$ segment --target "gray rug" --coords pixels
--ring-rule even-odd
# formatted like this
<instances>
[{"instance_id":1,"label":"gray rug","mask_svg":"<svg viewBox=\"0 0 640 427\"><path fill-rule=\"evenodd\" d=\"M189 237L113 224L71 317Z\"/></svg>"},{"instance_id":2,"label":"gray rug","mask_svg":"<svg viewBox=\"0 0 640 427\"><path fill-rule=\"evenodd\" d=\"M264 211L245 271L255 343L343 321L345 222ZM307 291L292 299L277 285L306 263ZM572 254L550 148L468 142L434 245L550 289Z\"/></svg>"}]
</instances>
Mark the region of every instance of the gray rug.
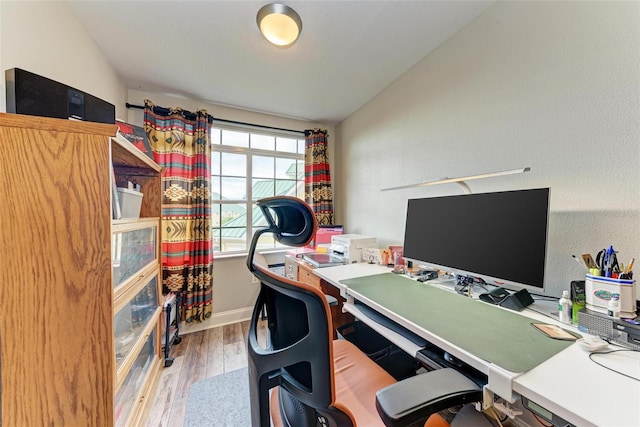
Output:
<instances>
[{"instance_id":1,"label":"gray rug","mask_svg":"<svg viewBox=\"0 0 640 427\"><path fill-rule=\"evenodd\" d=\"M242 368L196 382L191 387L188 395L184 423L184 427L251 427L251 421L249 395L248 374L247 368Z\"/></svg>"}]
</instances>

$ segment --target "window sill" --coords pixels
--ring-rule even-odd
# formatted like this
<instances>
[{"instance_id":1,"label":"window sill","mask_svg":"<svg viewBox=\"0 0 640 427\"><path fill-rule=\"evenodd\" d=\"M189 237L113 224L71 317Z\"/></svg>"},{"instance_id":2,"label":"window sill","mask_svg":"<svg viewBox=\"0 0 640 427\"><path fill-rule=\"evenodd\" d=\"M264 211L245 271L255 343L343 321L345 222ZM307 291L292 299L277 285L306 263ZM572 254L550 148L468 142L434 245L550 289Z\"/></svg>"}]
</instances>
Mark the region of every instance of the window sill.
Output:
<instances>
[{"instance_id":1,"label":"window sill","mask_svg":"<svg viewBox=\"0 0 640 427\"><path fill-rule=\"evenodd\" d=\"M246 258L248 253L246 252L239 252L237 253L214 253L214 263L216 259L225 259L242 258ZM270 254L286 254L287 251L291 250L291 248L282 248L278 249L274 249L262 251L258 251L263 255Z\"/></svg>"}]
</instances>

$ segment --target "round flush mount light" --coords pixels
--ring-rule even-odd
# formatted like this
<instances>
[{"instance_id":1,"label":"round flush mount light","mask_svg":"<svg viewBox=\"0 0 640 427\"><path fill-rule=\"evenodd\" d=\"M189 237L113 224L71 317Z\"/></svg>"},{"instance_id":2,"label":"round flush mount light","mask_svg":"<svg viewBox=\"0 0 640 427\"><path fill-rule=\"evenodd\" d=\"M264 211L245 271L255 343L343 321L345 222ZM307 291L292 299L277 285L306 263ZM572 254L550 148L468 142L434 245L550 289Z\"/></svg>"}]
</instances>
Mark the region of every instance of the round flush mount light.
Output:
<instances>
[{"instance_id":1,"label":"round flush mount light","mask_svg":"<svg viewBox=\"0 0 640 427\"><path fill-rule=\"evenodd\" d=\"M297 39L302 29L302 22L299 15L291 8L281 3L273 3L264 6L258 11L257 18L257 24L264 37L271 43L280 47L287 47L293 44Z\"/></svg>"}]
</instances>

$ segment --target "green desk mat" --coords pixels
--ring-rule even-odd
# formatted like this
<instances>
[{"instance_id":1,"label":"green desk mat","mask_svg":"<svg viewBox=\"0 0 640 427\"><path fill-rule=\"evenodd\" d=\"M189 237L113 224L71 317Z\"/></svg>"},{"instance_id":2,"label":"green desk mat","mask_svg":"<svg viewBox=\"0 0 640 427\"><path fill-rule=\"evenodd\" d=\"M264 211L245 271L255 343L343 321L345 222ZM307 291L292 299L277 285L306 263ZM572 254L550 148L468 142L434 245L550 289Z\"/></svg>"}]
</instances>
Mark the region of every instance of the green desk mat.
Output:
<instances>
[{"instance_id":1,"label":"green desk mat","mask_svg":"<svg viewBox=\"0 0 640 427\"><path fill-rule=\"evenodd\" d=\"M549 338L530 325L534 320L514 312L503 309L444 290L391 273L374 275L340 281L350 289L419 326L474 355L512 372L519 373L533 368L567 347L573 342Z\"/></svg>"}]
</instances>

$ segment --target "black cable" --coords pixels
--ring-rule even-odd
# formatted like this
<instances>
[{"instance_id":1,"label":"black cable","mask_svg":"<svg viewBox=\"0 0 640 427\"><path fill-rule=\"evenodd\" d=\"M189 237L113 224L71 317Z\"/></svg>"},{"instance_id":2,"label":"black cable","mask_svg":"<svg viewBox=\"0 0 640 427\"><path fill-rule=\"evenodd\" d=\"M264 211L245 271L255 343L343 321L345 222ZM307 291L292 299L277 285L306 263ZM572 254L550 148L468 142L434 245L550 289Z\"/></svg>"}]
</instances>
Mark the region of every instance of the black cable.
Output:
<instances>
[{"instance_id":1,"label":"black cable","mask_svg":"<svg viewBox=\"0 0 640 427\"><path fill-rule=\"evenodd\" d=\"M625 352L640 353L640 351L631 349L614 349L616 350L601 351L591 352L589 355L589 359L598 365L608 370L626 377L636 381L640 382L640 378L629 375L604 365L593 358L594 355L603 355L615 353L620 352Z\"/></svg>"},{"instance_id":2,"label":"black cable","mask_svg":"<svg viewBox=\"0 0 640 427\"><path fill-rule=\"evenodd\" d=\"M487 283L481 278L471 276L457 275L456 273L456 283L454 288L457 293L464 294L466 295L470 286L472 289L474 285L479 287L488 292Z\"/></svg>"},{"instance_id":3,"label":"black cable","mask_svg":"<svg viewBox=\"0 0 640 427\"><path fill-rule=\"evenodd\" d=\"M551 301L556 301L559 299L556 297L539 295L535 295L535 297L534 294L531 295L534 300Z\"/></svg>"}]
</instances>

